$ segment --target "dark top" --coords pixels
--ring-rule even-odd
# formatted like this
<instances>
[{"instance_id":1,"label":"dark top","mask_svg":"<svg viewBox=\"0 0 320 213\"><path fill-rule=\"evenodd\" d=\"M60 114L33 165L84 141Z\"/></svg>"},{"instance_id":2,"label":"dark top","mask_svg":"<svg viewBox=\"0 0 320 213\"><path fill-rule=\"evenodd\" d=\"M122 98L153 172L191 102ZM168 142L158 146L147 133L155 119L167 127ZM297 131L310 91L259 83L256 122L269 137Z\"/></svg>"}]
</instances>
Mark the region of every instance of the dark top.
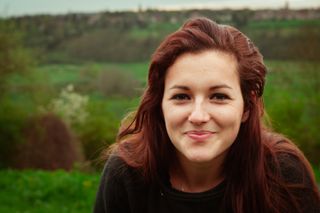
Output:
<instances>
[{"instance_id":1,"label":"dark top","mask_svg":"<svg viewBox=\"0 0 320 213\"><path fill-rule=\"evenodd\" d=\"M105 166L98 191L94 208L94 213L166 213L175 212L191 213L220 212L222 209L222 202L226 185L225 181L220 184L209 191L198 193L189 193L176 190L171 187L168 175L159 175L161 181L157 184L146 184L139 173L134 169L126 165L124 161L115 155L110 157ZM309 199L312 194L310 189L310 192L302 191L304 199L303 204L305 208L304 212L313 213L320 213L320 204ZM300 182L302 177L301 174L297 174L297 166L288 164L283 171L284 176L288 176L292 183ZM232 212L232 211L224 208L224 212Z\"/></svg>"}]
</instances>

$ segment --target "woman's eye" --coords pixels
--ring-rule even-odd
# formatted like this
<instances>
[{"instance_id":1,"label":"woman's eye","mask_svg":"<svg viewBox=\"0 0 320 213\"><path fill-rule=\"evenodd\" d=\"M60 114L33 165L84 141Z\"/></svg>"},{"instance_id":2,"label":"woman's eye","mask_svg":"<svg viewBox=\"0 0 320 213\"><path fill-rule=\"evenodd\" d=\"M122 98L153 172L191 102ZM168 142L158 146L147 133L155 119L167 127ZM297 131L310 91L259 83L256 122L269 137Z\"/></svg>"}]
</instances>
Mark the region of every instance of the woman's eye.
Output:
<instances>
[{"instance_id":1,"label":"woman's eye","mask_svg":"<svg viewBox=\"0 0 320 213\"><path fill-rule=\"evenodd\" d=\"M222 93L214 93L216 94L212 94L212 96L210 98L214 100L220 101L224 101L225 100L230 99L229 96L226 95Z\"/></svg>"},{"instance_id":2,"label":"woman's eye","mask_svg":"<svg viewBox=\"0 0 320 213\"><path fill-rule=\"evenodd\" d=\"M186 94L178 94L174 95L171 99L176 100L188 100L191 98Z\"/></svg>"}]
</instances>

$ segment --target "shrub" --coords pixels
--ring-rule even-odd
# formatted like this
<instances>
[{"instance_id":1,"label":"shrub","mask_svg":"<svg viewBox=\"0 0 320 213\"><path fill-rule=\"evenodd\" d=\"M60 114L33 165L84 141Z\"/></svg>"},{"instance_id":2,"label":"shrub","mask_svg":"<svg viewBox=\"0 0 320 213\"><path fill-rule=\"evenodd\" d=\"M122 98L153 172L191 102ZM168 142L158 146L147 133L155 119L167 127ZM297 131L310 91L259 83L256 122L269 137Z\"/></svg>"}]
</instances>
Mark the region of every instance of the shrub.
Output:
<instances>
[{"instance_id":1,"label":"shrub","mask_svg":"<svg viewBox=\"0 0 320 213\"><path fill-rule=\"evenodd\" d=\"M24 130L24 135L26 139L26 143L19 144L16 148L16 153L11 157L14 157L13 163L14 167L22 169L29 168L53 170L62 168L68 170L72 169L75 162L82 160L81 150L77 148L75 138L67 127L58 117L53 114L46 114L30 120Z\"/></svg>"}]
</instances>

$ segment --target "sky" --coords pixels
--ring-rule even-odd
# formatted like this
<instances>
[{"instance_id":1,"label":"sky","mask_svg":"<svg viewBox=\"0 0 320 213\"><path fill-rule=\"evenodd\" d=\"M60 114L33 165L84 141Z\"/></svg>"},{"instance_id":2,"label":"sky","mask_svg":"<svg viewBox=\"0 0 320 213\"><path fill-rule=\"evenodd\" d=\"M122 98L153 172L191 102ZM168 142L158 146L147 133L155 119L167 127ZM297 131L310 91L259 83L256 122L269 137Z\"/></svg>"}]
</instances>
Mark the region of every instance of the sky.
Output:
<instances>
[{"instance_id":1,"label":"sky","mask_svg":"<svg viewBox=\"0 0 320 213\"><path fill-rule=\"evenodd\" d=\"M290 8L294 9L305 8L320 8L320 0L264 0L266 1L258 0L0 0L0 16L4 17L28 15L43 14L61 14L81 12L82 13L101 12L106 10L111 11L136 10L140 7L142 9L164 9L168 10L179 9L185 9L196 8L200 9L207 8L217 9L226 8L236 9L243 8L257 9L266 8L277 8L284 7L285 3L288 2Z\"/></svg>"}]
</instances>

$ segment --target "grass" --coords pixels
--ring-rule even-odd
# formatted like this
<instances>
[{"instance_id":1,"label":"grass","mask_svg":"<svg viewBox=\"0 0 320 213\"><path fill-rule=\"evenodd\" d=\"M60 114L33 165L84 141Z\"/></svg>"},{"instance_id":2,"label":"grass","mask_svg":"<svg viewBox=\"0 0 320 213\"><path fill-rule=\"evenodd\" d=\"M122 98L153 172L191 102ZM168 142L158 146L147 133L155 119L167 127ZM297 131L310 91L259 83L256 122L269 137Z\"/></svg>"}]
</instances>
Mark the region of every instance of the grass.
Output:
<instances>
[{"instance_id":1,"label":"grass","mask_svg":"<svg viewBox=\"0 0 320 213\"><path fill-rule=\"evenodd\" d=\"M9 213L13 212L18 213L43 213L41 212L52 213L60 212L63 213L82 213L92 212L92 209L99 180L99 174L85 174L77 172L53 171L55 172L35 171L26 171L0 170L0 203L1 201L0 212L5 213Z\"/></svg>"},{"instance_id":2,"label":"grass","mask_svg":"<svg viewBox=\"0 0 320 213\"><path fill-rule=\"evenodd\" d=\"M75 171L67 172L61 170L51 172L45 171L25 170L27 171L5 170L0 170L0 212L5 213L57 213L83 213L92 212L94 204L97 189L99 184L100 174L86 174ZM318 183L320 182L320 172L319 169L315 171Z\"/></svg>"}]
</instances>

